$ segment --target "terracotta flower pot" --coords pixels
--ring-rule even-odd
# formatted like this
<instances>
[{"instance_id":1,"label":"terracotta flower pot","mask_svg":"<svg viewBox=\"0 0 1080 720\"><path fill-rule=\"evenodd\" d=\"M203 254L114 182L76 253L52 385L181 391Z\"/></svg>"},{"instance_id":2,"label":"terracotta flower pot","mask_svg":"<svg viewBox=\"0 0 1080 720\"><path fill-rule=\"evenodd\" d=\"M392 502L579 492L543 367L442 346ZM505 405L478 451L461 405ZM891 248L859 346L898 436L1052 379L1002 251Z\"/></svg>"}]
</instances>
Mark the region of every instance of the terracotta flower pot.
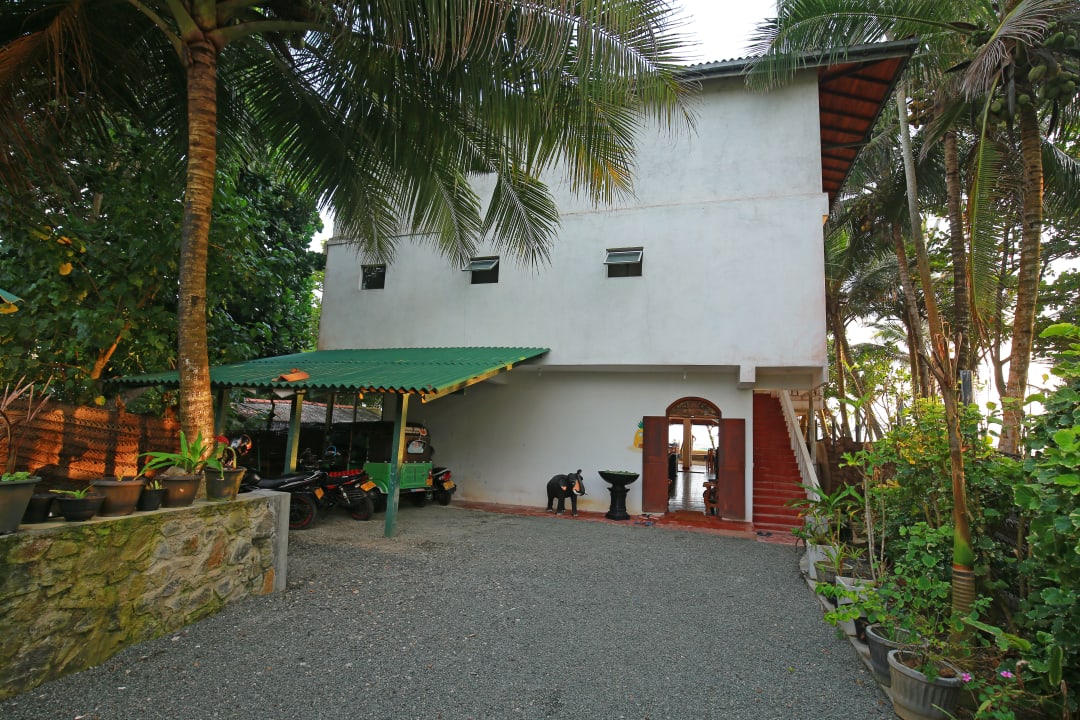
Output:
<instances>
[{"instance_id":1,"label":"terracotta flower pot","mask_svg":"<svg viewBox=\"0 0 1080 720\"><path fill-rule=\"evenodd\" d=\"M144 482L142 478L122 481L106 479L95 480L92 484L105 498L99 513L103 516L122 516L130 514L134 511L142 490Z\"/></svg>"},{"instance_id":2,"label":"terracotta flower pot","mask_svg":"<svg viewBox=\"0 0 1080 720\"><path fill-rule=\"evenodd\" d=\"M207 468L204 472L206 480L206 493L208 501L226 501L235 499L238 493L239 487L247 468L239 468L216 470Z\"/></svg>"},{"instance_id":3,"label":"terracotta flower pot","mask_svg":"<svg viewBox=\"0 0 1080 720\"><path fill-rule=\"evenodd\" d=\"M188 506L192 504L202 479L202 475L164 475L158 476L165 488L164 506L171 508Z\"/></svg>"}]
</instances>

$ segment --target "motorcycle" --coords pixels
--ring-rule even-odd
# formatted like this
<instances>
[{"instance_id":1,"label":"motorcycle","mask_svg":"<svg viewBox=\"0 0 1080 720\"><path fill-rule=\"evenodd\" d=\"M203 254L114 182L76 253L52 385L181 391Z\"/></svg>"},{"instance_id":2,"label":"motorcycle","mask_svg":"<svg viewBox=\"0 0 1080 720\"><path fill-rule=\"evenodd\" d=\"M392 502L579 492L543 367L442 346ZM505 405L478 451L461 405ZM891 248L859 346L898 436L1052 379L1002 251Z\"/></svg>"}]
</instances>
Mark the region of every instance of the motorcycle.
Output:
<instances>
[{"instance_id":1,"label":"motorcycle","mask_svg":"<svg viewBox=\"0 0 1080 720\"><path fill-rule=\"evenodd\" d=\"M345 508L354 519L364 521L369 520L374 512L373 492L377 487L363 471L327 471L316 468L307 468L302 472L275 478L263 478L256 472L250 469L240 487L240 492L248 492L258 489L267 489L290 493L289 527L294 530L307 528L315 521L319 513L339 505Z\"/></svg>"}]
</instances>

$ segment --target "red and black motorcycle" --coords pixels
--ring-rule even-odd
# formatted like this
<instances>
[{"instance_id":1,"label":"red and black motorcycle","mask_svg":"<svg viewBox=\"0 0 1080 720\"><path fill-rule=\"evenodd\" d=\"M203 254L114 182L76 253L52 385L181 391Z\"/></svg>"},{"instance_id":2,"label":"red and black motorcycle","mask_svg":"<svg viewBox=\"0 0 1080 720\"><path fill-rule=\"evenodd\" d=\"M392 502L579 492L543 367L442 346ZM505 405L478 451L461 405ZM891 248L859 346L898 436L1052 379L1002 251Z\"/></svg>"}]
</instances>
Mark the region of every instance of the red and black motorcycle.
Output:
<instances>
[{"instance_id":1,"label":"red and black motorcycle","mask_svg":"<svg viewBox=\"0 0 1080 720\"><path fill-rule=\"evenodd\" d=\"M250 468L240 488L240 492L247 492L258 489L266 489L290 493L289 529L303 529L309 527L317 518L319 514L337 506L343 507L355 520L368 521L374 512L373 490L377 487L363 471L327 471L316 468L310 468L297 473L275 478L263 478Z\"/></svg>"}]
</instances>

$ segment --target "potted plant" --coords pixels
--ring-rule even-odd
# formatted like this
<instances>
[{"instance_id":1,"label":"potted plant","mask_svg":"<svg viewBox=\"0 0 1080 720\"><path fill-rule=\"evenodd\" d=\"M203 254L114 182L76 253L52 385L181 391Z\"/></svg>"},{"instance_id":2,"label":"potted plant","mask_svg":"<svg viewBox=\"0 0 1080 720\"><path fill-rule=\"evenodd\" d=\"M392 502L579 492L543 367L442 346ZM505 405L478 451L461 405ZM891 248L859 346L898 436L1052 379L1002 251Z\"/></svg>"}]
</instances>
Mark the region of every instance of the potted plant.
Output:
<instances>
[{"instance_id":1,"label":"potted plant","mask_svg":"<svg viewBox=\"0 0 1080 720\"><path fill-rule=\"evenodd\" d=\"M35 485L40 481L40 477L33 476L28 472L16 472L0 474L0 535L15 531L20 523L33 495Z\"/></svg>"},{"instance_id":2,"label":"potted plant","mask_svg":"<svg viewBox=\"0 0 1080 720\"><path fill-rule=\"evenodd\" d=\"M49 492L57 494L56 503L60 513L66 521L75 522L88 520L96 515L104 502L104 495L97 493L91 493L93 486L89 485L85 488L79 489L54 489Z\"/></svg>"},{"instance_id":3,"label":"potted plant","mask_svg":"<svg viewBox=\"0 0 1080 720\"><path fill-rule=\"evenodd\" d=\"M227 442L227 438L218 438L215 455L220 467L207 467L204 472L206 479L206 492L208 501L225 501L235 499L246 470L244 467L238 467L236 450Z\"/></svg>"},{"instance_id":4,"label":"potted plant","mask_svg":"<svg viewBox=\"0 0 1080 720\"><path fill-rule=\"evenodd\" d=\"M141 494L144 481L140 476L125 478L122 474L112 478L101 478L92 482L92 486L105 497L99 512L101 516L122 516L131 514L135 509Z\"/></svg>"},{"instance_id":5,"label":"potted plant","mask_svg":"<svg viewBox=\"0 0 1080 720\"><path fill-rule=\"evenodd\" d=\"M166 490L161 480L155 477L151 478L147 477L144 481L136 507L136 511L153 511L159 509L163 502Z\"/></svg>"},{"instance_id":6,"label":"potted plant","mask_svg":"<svg viewBox=\"0 0 1080 720\"><path fill-rule=\"evenodd\" d=\"M162 469L162 473L157 476L163 483L166 491L163 503L165 507L181 507L190 505L194 501L205 467L220 469L221 465L217 458L212 455L212 448L200 433L190 443L182 430L179 434L179 450L175 452L155 451L144 453L144 456L150 458L144 467L143 471Z\"/></svg>"},{"instance_id":7,"label":"potted plant","mask_svg":"<svg viewBox=\"0 0 1080 720\"><path fill-rule=\"evenodd\" d=\"M788 501L786 506L798 508L804 520L804 526L796 535L806 540L808 573L813 580L822 580L818 573L818 562L829 559L824 556L829 546L836 548L841 545L842 535L851 518L863 502L862 496L856 487L849 485L842 485L830 493L817 486L800 483L807 496ZM834 582L831 578L827 582Z\"/></svg>"},{"instance_id":8,"label":"potted plant","mask_svg":"<svg viewBox=\"0 0 1080 720\"><path fill-rule=\"evenodd\" d=\"M887 657L890 669L890 693L896 714L905 720L950 720L959 700L964 681L959 670L941 655L930 650L932 643L924 643L890 650Z\"/></svg>"},{"instance_id":9,"label":"potted plant","mask_svg":"<svg viewBox=\"0 0 1080 720\"><path fill-rule=\"evenodd\" d=\"M24 377L11 384L5 384L0 395L0 441L6 449L6 466L0 469L0 534L10 533L16 530L30 502L36 484L42 479L25 471L15 472L18 446L16 429L18 425L29 423L41 412L48 400L46 393L48 381L35 399L35 384ZM14 406L25 401L25 411L12 412Z\"/></svg>"},{"instance_id":10,"label":"potted plant","mask_svg":"<svg viewBox=\"0 0 1080 720\"><path fill-rule=\"evenodd\" d=\"M825 549L830 546L831 540L827 520L815 515L806 515L804 519L804 525L792 531L793 536L803 541L806 547L806 554L807 574L810 579L815 581L819 580L815 563L826 560Z\"/></svg>"},{"instance_id":11,"label":"potted plant","mask_svg":"<svg viewBox=\"0 0 1080 720\"><path fill-rule=\"evenodd\" d=\"M861 550L849 546L843 543L832 545L823 546L824 559L815 563L818 582L830 585L835 585L838 576L848 575L855 569L855 561Z\"/></svg>"}]
</instances>

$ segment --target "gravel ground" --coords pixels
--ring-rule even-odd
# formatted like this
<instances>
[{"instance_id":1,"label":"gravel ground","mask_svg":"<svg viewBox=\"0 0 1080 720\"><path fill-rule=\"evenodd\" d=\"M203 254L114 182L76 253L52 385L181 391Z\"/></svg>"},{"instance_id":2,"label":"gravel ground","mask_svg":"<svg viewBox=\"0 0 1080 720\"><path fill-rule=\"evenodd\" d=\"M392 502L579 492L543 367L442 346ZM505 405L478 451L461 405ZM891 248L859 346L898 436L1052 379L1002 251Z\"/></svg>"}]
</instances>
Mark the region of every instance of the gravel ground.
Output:
<instances>
[{"instance_id":1,"label":"gravel ground","mask_svg":"<svg viewBox=\"0 0 1080 720\"><path fill-rule=\"evenodd\" d=\"M288 590L243 602L181 631L127 649L100 666L50 683L0 703L3 720L137 720L414 718L426 720L498 718L808 720L893 717L891 707L847 641L822 621L818 604L798 572L798 556L792 547L652 526L590 522L565 516L524 517L433 505L423 508L401 507L396 539L382 538L382 516L362 524L335 510L309 530L290 534Z\"/></svg>"}]
</instances>

